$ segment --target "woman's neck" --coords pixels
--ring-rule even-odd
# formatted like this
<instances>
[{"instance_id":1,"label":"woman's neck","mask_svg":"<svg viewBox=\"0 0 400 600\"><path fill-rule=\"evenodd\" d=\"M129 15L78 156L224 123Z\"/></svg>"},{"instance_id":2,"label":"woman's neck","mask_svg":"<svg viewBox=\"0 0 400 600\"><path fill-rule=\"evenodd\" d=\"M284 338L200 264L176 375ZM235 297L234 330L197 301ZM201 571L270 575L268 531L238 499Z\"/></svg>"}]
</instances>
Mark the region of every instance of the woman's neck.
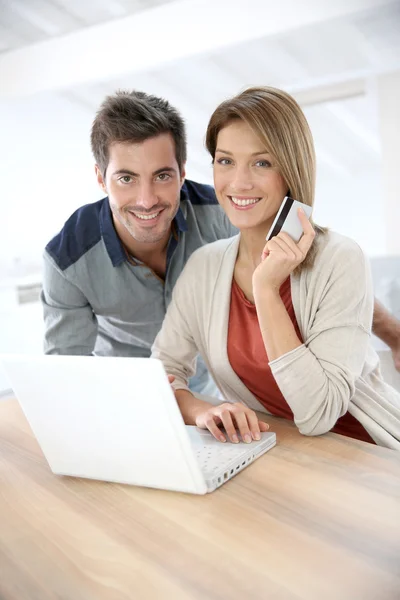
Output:
<instances>
[{"instance_id":1,"label":"woman's neck","mask_svg":"<svg viewBox=\"0 0 400 600\"><path fill-rule=\"evenodd\" d=\"M238 255L237 260L244 267L250 268L253 270L260 264L262 252L266 243L266 235L269 229L268 227L266 228L264 223L263 227L247 229L241 231Z\"/></svg>"}]
</instances>

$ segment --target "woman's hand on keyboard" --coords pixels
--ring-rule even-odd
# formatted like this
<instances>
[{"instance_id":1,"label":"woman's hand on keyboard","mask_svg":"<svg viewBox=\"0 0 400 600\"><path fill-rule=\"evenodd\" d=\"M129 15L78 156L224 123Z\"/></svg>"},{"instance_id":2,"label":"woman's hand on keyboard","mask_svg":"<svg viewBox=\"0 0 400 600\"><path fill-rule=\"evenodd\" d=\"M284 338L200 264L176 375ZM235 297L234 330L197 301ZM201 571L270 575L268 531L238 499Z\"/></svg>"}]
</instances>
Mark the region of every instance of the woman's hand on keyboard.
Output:
<instances>
[{"instance_id":1,"label":"woman's hand on keyboard","mask_svg":"<svg viewBox=\"0 0 400 600\"><path fill-rule=\"evenodd\" d=\"M222 442L226 442L226 437L220 427L223 426L230 441L237 444L239 440L237 429L243 441L247 443L261 439L261 433L267 431L270 427L264 422L259 420L255 412L246 406L240 403L230 403L226 402L216 406L211 406L205 410L202 410L197 413L195 419L196 424L199 428L208 429L215 438Z\"/></svg>"}]
</instances>

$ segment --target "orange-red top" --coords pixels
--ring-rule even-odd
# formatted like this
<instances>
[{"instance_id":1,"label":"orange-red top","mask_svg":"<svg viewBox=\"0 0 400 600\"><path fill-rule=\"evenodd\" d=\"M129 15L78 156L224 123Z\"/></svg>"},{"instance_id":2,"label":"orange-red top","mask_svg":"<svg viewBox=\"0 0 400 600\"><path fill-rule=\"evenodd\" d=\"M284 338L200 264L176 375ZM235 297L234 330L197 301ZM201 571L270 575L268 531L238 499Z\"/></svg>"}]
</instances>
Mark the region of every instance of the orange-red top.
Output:
<instances>
[{"instance_id":1,"label":"orange-red top","mask_svg":"<svg viewBox=\"0 0 400 600\"><path fill-rule=\"evenodd\" d=\"M269 362L259 326L255 305L248 301L238 284L233 280L231 296L228 335L228 355L229 361L234 371L246 386L266 409L273 415L293 420L293 412L283 396L274 378L268 363ZM336 433L344 435L360 440L372 443L374 442L362 425L348 412L337 421L332 431ZM300 340L303 341L300 333L292 304L290 278L281 285L280 294L283 302Z\"/></svg>"}]
</instances>

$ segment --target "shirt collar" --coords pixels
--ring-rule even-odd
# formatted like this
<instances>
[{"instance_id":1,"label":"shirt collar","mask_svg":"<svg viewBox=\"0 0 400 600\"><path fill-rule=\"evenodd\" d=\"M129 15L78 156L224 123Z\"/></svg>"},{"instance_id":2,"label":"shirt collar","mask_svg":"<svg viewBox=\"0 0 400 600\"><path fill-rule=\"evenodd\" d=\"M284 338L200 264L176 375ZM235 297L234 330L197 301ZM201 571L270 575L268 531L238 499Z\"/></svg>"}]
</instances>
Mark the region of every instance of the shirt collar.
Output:
<instances>
[{"instance_id":1,"label":"shirt collar","mask_svg":"<svg viewBox=\"0 0 400 600\"><path fill-rule=\"evenodd\" d=\"M110 258L114 267L118 266L127 260L127 256L123 245L115 229L108 198L106 197L103 202L103 205L100 212L100 227L103 240ZM174 220L175 223L179 232L187 232L188 230L187 222L182 207L182 201L186 201L188 198L188 193L184 185L181 190L180 199L180 205Z\"/></svg>"},{"instance_id":2,"label":"shirt collar","mask_svg":"<svg viewBox=\"0 0 400 600\"><path fill-rule=\"evenodd\" d=\"M116 232L109 203L108 197L104 198L102 209L100 212L100 227L103 240L110 258L114 267L118 266L127 260L123 245Z\"/></svg>"},{"instance_id":3,"label":"shirt collar","mask_svg":"<svg viewBox=\"0 0 400 600\"><path fill-rule=\"evenodd\" d=\"M188 230L187 222L183 212L181 206L180 206L174 220L175 223L179 232L187 232Z\"/></svg>"},{"instance_id":4,"label":"shirt collar","mask_svg":"<svg viewBox=\"0 0 400 600\"><path fill-rule=\"evenodd\" d=\"M180 204L176 215L174 220L179 232L187 232L188 230L187 222L184 213L182 209L183 205L186 209L186 204L189 199L187 189L185 184L181 187L180 200Z\"/></svg>"}]
</instances>

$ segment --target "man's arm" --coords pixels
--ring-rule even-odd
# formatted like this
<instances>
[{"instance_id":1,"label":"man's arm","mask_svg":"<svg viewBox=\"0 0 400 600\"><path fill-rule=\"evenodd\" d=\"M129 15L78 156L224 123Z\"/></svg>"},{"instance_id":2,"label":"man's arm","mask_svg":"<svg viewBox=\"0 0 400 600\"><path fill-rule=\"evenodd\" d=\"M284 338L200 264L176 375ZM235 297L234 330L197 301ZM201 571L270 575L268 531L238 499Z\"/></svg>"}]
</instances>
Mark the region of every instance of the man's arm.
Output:
<instances>
[{"instance_id":1,"label":"man's arm","mask_svg":"<svg viewBox=\"0 0 400 600\"><path fill-rule=\"evenodd\" d=\"M49 255L45 251L44 260L43 285L41 296L45 326L44 348L45 354L80 355L89 355L93 353L97 334L97 320L87 299L80 289L68 280L63 272L58 268Z\"/></svg>"},{"instance_id":2,"label":"man's arm","mask_svg":"<svg viewBox=\"0 0 400 600\"><path fill-rule=\"evenodd\" d=\"M400 372L400 322L375 298L372 329L374 334L387 344L391 348L395 368Z\"/></svg>"}]
</instances>

